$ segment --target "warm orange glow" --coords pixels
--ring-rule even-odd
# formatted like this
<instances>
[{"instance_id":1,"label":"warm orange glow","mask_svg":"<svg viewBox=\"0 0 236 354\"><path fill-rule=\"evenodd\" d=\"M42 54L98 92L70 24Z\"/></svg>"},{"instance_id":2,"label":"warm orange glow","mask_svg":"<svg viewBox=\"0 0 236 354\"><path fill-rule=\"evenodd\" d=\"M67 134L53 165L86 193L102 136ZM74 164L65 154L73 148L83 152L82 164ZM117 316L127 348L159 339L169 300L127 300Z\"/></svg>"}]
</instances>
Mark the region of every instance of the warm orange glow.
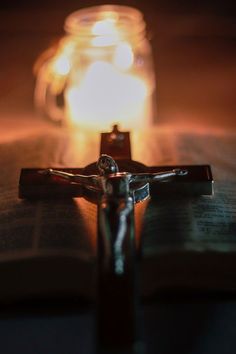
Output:
<instances>
[{"instance_id":1,"label":"warm orange glow","mask_svg":"<svg viewBox=\"0 0 236 354\"><path fill-rule=\"evenodd\" d=\"M129 70L132 66L134 62L134 55L131 47L128 43L124 42L120 42L122 43L118 44L116 49L115 49L113 61L115 66L119 69L124 70Z\"/></svg>"},{"instance_id":2,"label":"warm orange glow","mask_svg":"<svg viewBox=\"0 0 236 354\"><path fill-rule=\"evenodd\" d=\"M64 37L53 56L45 60L38 72L35 94L36 105L42 107L53 120L62 122L68 125L74 125L96 131L107 130L115 123L119 123L122 129L141 128L151 121L152 109L153 102L152 97L155 85L151 67L150 48L145 35L145 25L140 12L132 8L119 6L103 6L88 10L81 10L69 16L65 26L69 35Z\"/></svg>"},{"instance_id":3,"label":"warm orange glow","mask_svg":"<svg viewBox=\"0 0 236 354\"><path fill-rule=\"evenodd\" d=\"M147 88L144 81L130 74L125 74L117 70L112 64L101 61L98 61L91 64L80 83L80 85L69 88L66 93L68 114L69 118L75 123L93 129L106 129L114 122L119 122L123 128L130 128L130 126L140 126L144 123L143 120L145 116L145 101L147 94Z\"/></svg>"},{"instance_id":4,"label":"warm orange glow","mask_svg":"<svg viewBox=\"0 0 236 354\"><path fill-rule=\"evenodd\" d=\"M116 28L116 23L115 19L111 18L107 18L107 19L100 21L95 22L91 30L92 34L98 36L117 35L118 33L117 29Z\"/></svg>"},{"instance_id":5,"label":"warm orange glow","mask_svg":"<svg viewBox=\"0 0 236 354\"><path fill-rule=\"evenodd\" d=\"M94 36L92 40L92 45L96 47L103 47L113 45L118 42L120 38L118 29L116 23L116 19L112 17L112 14L106 14L106 18L102 20L98 21L96 21L92 27L91 32ZM108 17L111 16L110 18Z\"/></svg>"},{"instance_id":6,"label":"warm orange glow","mask_svg":"<svg viewBox=\"0 0 236 354\"><path fill-rule=\"evenodd\" d=\"M53 64L54 64L53 67L54 72L58 75L62 75L63 76L68 74L70 70L70 64L69 59L64 55L62 55L58 57Z\"/></svg>"}]
</instances>

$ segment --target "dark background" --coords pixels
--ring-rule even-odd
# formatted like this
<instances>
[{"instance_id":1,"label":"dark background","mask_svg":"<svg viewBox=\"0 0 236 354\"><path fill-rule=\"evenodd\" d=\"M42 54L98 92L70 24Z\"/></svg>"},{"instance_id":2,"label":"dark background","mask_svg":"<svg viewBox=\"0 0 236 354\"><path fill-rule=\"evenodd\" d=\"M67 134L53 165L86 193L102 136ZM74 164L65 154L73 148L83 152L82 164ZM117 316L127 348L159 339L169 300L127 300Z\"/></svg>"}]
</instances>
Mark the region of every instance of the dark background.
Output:
<instances>
[{"instance_id":1,"label":"dark background","mask_svg":"<svg viewBox=\"0 0 236 354\"><path fill-rule=\"evenodd\" d=\"M143 0L117 1L111 0L108 2L97 0L88 0L84 1L76 0L69 0L65 2L64 0L52 0L48 1L44 0L40 1L20 0L12 0L8 1L4 0L6 1L1 1L0 7L8 9L17 8L21 8L25 7L30 8L54 8L58 7L63 8L72 8L76 9L81 7L90 6L107 3L116 4L121 4L138 7L144 11L147 10L161 10L171 12L187 12L191 11L195 12L197 11L205 13L207 11L211 12L227 13L232 14L232 11L235 11L236 6L234 1L227 0L223 1L211 0L200 0L196 2L194 1L181 0L177 1L169 0L156 0L158 1L151 0L147 1Z\"/></svg>"}]
</instances>

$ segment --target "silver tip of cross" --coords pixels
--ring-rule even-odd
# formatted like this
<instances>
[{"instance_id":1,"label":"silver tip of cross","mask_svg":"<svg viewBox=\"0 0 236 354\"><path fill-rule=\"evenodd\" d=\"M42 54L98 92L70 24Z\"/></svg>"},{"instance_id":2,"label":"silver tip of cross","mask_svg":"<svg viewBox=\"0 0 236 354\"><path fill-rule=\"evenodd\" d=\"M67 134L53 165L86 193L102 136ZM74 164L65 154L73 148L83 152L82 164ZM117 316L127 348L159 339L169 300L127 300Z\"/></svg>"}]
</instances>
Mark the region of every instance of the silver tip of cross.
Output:
<instances>
[{"instance_id":1,"label":"silver tip of cross","mask_svg":"<svg viewBox=\"0 0 236 354\"><path fill-rule=\"evenodd\" d=\"M179 169L174 169L173 171L176 175L177 176L184 176L188 174L188 170L184 169L183 169L177 168Z\"/></svg>"},{"instance_id":2,"label":"silver tip of cross","mask_svg":"<svg viewBox=\"0 0 236 354\"><path fill-rule=\"evenodd\" d=\"M39 174L45 175L49 175L53 174L53 169L49 168L46 169L38 171Z\"/></svg>"}]
</instances>

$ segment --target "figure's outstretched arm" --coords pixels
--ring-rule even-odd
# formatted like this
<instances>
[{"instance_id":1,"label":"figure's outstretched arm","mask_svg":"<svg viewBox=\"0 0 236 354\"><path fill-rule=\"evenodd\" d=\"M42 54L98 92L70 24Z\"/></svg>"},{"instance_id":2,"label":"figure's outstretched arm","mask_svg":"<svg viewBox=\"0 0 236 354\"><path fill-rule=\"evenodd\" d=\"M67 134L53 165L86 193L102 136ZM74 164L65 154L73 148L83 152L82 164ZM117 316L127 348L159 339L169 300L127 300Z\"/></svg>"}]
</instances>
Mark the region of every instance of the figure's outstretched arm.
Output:
<instances>
[{"instance_id":1,"label":"figure's outstretched arm","mask_svg":"<svg viewBox=\"0 0 236 354\"><path fill-rule=\"evenodd\" d=\"M40 171L40 173L51 176L57 176L65 180L67 180L71 182L80 184L89 188L100 190L99 177L100 176L94 175L89 175L89 176L77 174L73 174L66 172L58 170L52 169L47 169L43 171Z\"/></svg>"},{"instance_id":2,"label":"figure's outstretched arm","mask_svg":"<svg viewBox=\"0 0 236 354\"><path fill-rule=\"evenodd\" d=\"M172 170L163 172L153 173L143 173L135 174L131 176L130 183L143 182L143 183L162 182L167 180L176 176L182 176L187 175L188 171L184 169L174 169Z\"/></svg>"}]
</instances>

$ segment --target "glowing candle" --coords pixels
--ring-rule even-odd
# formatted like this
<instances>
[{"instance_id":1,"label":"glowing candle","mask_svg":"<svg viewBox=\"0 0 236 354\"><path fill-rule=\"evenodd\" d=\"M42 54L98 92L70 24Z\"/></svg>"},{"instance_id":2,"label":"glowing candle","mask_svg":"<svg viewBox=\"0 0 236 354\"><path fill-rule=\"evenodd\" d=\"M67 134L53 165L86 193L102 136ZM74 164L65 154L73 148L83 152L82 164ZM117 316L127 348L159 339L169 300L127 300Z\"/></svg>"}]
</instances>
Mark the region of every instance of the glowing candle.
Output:
<instances>
[{"instance_id":1,"label":"glowing candle","mask_svg":"<svg viewBox=\"0 0 236 354\"><path fill-rule=\"evenodd\" d=\"M155 87L154 74L152 68L151 48L145 36L145 25L141 14L138 10L128 7L106 5L80 10L68 16L65 23L65 28L68 35L63 38L55 53L41 65L38 74L35 93L36 103L53 119L64 123L95 130L109 129L113 123L119 123L122 128L129 129L141 127L150 123L153 117L153 95Z\"/></svg>"}]
</instances>

